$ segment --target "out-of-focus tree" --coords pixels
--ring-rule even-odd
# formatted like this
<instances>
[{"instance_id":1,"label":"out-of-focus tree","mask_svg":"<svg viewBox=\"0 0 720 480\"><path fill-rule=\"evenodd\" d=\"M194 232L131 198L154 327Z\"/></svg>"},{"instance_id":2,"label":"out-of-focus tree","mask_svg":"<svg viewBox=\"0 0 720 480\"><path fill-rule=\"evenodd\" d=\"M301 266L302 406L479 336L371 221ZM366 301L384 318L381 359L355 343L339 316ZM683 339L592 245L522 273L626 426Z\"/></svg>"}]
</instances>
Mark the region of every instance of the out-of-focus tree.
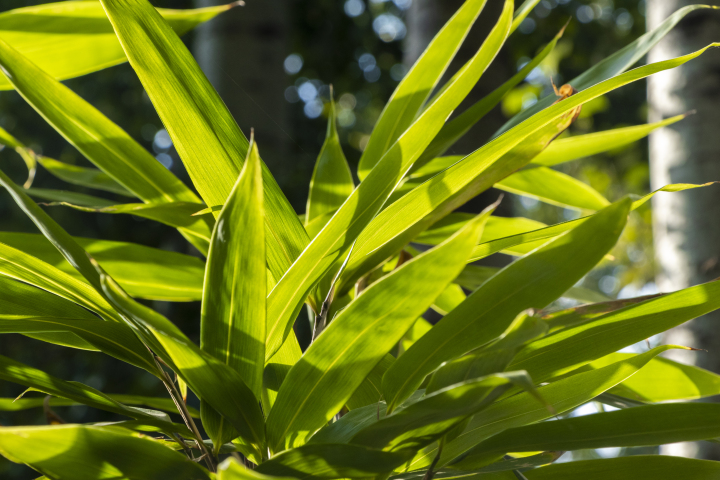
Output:
<instances>
[{"instance_id":1,"label":"out-of-focus tree","mask_svg":"<svg viewBox=\"0 0 720 480\"><path fill-rule=\"evenodd\" d=\"M668 183L700 183L720 179L720 137L717 133L717 126L720 121L720 52L712 51L698 61L650 78L648 93L650 121L656 121L676 114L692 111L696 112L683 121L653 133L650 140L650 160L653 189ZM658 271L658 286L663 291L673 291L720 277L720 222L715 214L720 204L720 189L712 187L693 191L683 195L656 196L653 200L654 241ZM715 312L678 327L666 335L666 342L687 345L705 350L680 356L680 360L688 361L715 372L720 371L720 336L718 332L719 313ZM705 15L691 14L650 52L650 61L658 61L689 52L701 45L720 41L720 14ZM655 27L677 9L694 3L688 0L648 0L648 29ZM703 442L697 445L701 457L720 459L720 447ZM705 3L720 6L720 1L714 0Z\"/></svg>"}]
</instances>

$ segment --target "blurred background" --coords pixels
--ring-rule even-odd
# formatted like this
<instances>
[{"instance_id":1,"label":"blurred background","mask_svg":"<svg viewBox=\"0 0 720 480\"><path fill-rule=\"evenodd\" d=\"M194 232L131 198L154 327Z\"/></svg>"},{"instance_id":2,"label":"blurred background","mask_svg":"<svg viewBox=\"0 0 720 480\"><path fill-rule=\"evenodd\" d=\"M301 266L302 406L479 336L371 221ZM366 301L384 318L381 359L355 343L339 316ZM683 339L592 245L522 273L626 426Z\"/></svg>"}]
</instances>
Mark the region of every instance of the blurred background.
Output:
<instances>
[{"instance_id":1,"label":"blurred background","mask_svg":"<svg viewBox=\"0 0 720 480\"><path fill-rule=\"evenodd\" d=\"M246 6L236 8L182 37L247 135L252 127L264 159L298 213L304 212L310 176L325 133L331 85L337 102L340 139L353 171L385 102L432 37L461 4L461 0L246 0ZM509 118L552 92L551 79L559 86L643 34L649 21L656 25L684 2L675 0L542 0L509 40L460 110L493 90L520 69L569 21L566 32L554 52L447 154L467 154L479 147ZM717 276L718 233L717 214L720 198L692 192L675 195L687 198L680 204L659 204L664 212L655 223L660 232L664 261L656 262L653 246L653 217L650 203L634 213L612 257L584 279L582 284L611 298L636 296L684 287ZM567 135L575 135L658 120L699 107L700 113L652 139L662 173L653 173L653 188L678 181L699 183L720 178L719 170L678 169L700 157L709 163L717 137L706 130L714 125L703 114L720 115L706 103L719 91L716 55L669 81L658 82L648 104L647 82L637 82L587 104ZM65 83L142 143L163 164L189 184L183 165L131 66L124 64ZM163 387L151 377L100 354L67 350L16 335L0 335L0 353L69 380L81 381L106 392L164 395ZM652 189L647 139L620 150L561 165L560 170L582 180L613 201L627 194L645 194ZM132 216L85 213L51 206L46 210L73 235L122 241L196 254L174 229ZM77 165L91 165L14 92L0 92L0 126L41 154ZM665 58L691 52L720 29L710 13L692 13L652 55ZM499 214L532 218L549 224L580 217L581 212L542 204L533 198L506 195ZM449 71L452 75L473 53L497 18L503 2L490 0ZM197 339L199 328L199 304L152 303L153 307L174 320L192 338ZM0 204L3 231L37 231L4 192ZM17 153L6 148L0 155L3 169L21 184L28 172ZM1 425L44 423L42 411L0 412ZM108 418L104 413L83 407L58 409L67 421L93 422ZM156 7L189 8L223 3L212 0L152 0ZM31 470L0 460L0 478L36 478ZM61 183L40 167L34 187L62 188ZM462 209L477 212L500 194L488 191ZM46 2L27 0L3 0L2 11ZM23 391L18 386L0 382L0 397L15 397ZM713 231L707 236L682 237L682 231L701 227ZM632 452L575 452L575 456L614 455L649 451L634 448ZM688 102L666 102L667 98L686 95L687 91L695 92ZM669 213L690 217L684 224L669 222ZM687 330L682 334L700 348L703 340ZM698 93L697 82L703 72L710 76ZM675 453L694 454L690 447Z\"/></svg>"}]
</instances>

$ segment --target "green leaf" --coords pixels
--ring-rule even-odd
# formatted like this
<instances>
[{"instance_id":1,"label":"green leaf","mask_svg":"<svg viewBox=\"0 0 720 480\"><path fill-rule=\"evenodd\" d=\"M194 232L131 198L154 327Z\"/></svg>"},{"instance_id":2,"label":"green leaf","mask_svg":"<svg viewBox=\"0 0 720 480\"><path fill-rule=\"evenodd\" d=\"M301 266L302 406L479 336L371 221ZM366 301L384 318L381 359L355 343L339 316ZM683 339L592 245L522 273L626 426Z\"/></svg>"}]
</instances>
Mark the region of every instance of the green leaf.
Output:
<instances>
[{"instance_id":1,"label":"green leaf","mask_svg":"<svg viewBox=\"0 0 720 480\"><path fill-rule=\"evenodd\" d=\"M72 400L78 403L144 421L162 428L169 428L171 432L175 431L167 415L161 412L134 407L126 406L106 395L86 385L76 382L65 381L6 357L0 355L0 379L25 386L30 389ZM190 434L187 429L183 427L182 434Z\"/></svg>"},{"instance_id":2,"label":"green leaf","mask_svg":"<svg viewBox=\"0 0 720 480\"><path fill-rule=\"evenodd\" d=\"M232 457L229 457L218 466L217 479L220 480L291 480L291 477L277 477L265 475L243 465L236 459Z\"/></svg>"},{"instance_id":3,"label":"green leaf","mask_svg":"<svg viewBox=\"0 0 720 480\"><path fill-rule=\"evenodd\" d=\"M52 202L63 202L75 205L90 207L98 207L115 206L117 202L94 196L70 191L49 189L33 188L26 188L25 193L32 197L43 200L48 200Z\"/></svg>"},{"instance_id":4,"label":"green leaf","mask_svg":"<svg viewBox=\"0 0 720 480\"><path fill-rule=\"evenodd\" d=\"M512 2L508 0L500 20L476 54L461 71L455 79L418 118L387 152L324 228L307 247L271 292L268 298L268 336L266 358L278 349L289 332L300 305L315 284L335 263L349 251L355 240L381 208L397 183L441 127L450 112L458 105L471 89L504 43L509 27Z\"/></svg>"},{"instance_id":5,"label":"green leaf","mask_svg":"<svg viewBox=\"0 0 720 480\"><path fill-rule=\"evenodd\" d=\"M423 318L421 316L413 325L403 338L401 345L403 352L410 348L415 342L432 328L432 324Z\"/></svg>"},{"instance_id":6,"label":"green leaf","mask_svg":"<svg viewBox=\"0 0 720 480\"><path fill-rule=\"evenodd\" d=\"M419 387L425 377L444 362L490 342L503 333L518 313L529 308L540 309L554 301L592 269L615 244L625 225L631 201L627 198L602 210L580 226L510 265L486 282L460 305L447 315L397 360L383 378L383 390L390 411Z\"/></svg>"},{"instance_id":7,"label":"green leaf","mask_svg":"<svg viewBox=\"0 0 720 480\"><path fill-rule=\"evenodd\" d=\"M530 480L575 480L579 478L586 480L605 480L609 479L618 480L674 480L680 478L684 480L707 480L720 474L720 463L712 461L662 456L655 455L647 456L633 456L596 460L589 460L551 465L523 473Z\"/></svg>"},{"instance_id":8,"label":"green leaf","mask_svg":"<svg viewBox=\"0 0 720 480\"><path fill-rule=\"evenodd\" d=\"M531 164L547 166L552 166L570 161L621 148L645 137L656 129L673 124L685 118L688 114L683 114L655 123L620 128L582 135L559 139L553 142L542 152L532 160Z\"/></svg>"},{"instance_id":9,"label":"green leaf","mask_svg":"<svg viewBox=\"0 0 720 480\"><path fill-rule=\"evenodd\" d=\"M668 359L657 357L646 366L643 370L612 389L609 393L615 394L641 402L659 402L683 400L691 400L714 396L720 394L720 375L694 366L681 364ZM590 363L586 366L593 369L601 368L610 363L630 358L633 354L613 353Z\"/></svg>"},{"instance_id":10,"label":"green leaf","mask_svg":"<svg viewBox=\"0 0 720 480\"><path fill-rule=\"evenodd\" d=\"M496 183L493 187L515 194L534 197L546 203L562 207L580 210L587 210L598 211L611 203L592 187L568 175L542 166L523 169Z\"/></svg>"},{"instance_id":11,"label":"green leaf","mask_svg":"<svg viewBox=\"0 0 720 480\"><path fill-rule=\"evenodd\" d=\"M211 479L210 474L195 462L155 441L121 428L69 424L56 426L6 427L0 429L0 453L13 462L26 464L53 479L93 480L101 478L123 479L168 478L186 480Z\"/></svg>"},{"instance_id":12,"label":"green leaf","mask_svg":"<svg viewBox=\"0 0 720 480\"><path fill-rule=\"evenodd\" d=\"M286 451L259 465L254 471L275 477L282 476L306 479L321 478L354 478L373 477L380 474L388 473L408 459L407 453L385 452L354 445L322 444L318 445L307 445Z\"/></svg>"},{"instance_id":13,"label":"green leaf","mask_svg":"<svg viewBox=\"0 0 720 480\"><path fill-rule=\"evenodd\" d=\"M463 470L479 468L500 459L508 452L530 452L552 450L563 451L612 447L652 446L687 441L697 441L720 437L720 405L696 403L683 404L651 405L547 422L510 429L488 439L473 448L459 462L452 464L452 468Z\"/></svg>"},{"instance_id":14,"label":"green leaf","mask_svg":"<svg viewBox=\"0 0 720 480\"><path fill-rule=\"evenodd\" d=\"M382 397L381 382L382 384L382 377L396 359L392 354L386 354L364 380L347 401L346 406L349 411L369 405L374 405L378 403Z\"/></svg>"},{"instance_id":15,"label":"green leaf","mask_svg":"<svg viewBox=\"0 0 720 480\"><path fill-rule=\"evenodd\" d=\"M550 43L545 46L532 60L525 65L512 77L488 95L477 102L455 118L446 123L416 163L413 170L417 171L416 167L425 165L446 152L450 148L461 138L480 120L496 106L510 91L527 78L531 71L537 67L553 50L564 32L564 27ZM516 11L516 19L518 14L524 5ZM510 30L513 32L516 20Z\"/></svg>"},{"instance_id":16,"label":"green leaf","mask_svg":"<svg viewBox=\"0 0 720 480\"><path fill-rule=\"evenodd\" d=\"M551 313L539 312L543 319L550 327L551 331L556 331L569 326L580 324L606 313L617 310L626 306L642 302L649 299L664 295L665 294L655 294L646 296L623 299L613 300L596 303L581 305L563 310L555 311Z\"/></svg>"},{"instance_id":17,"label":"green leaf","mask_svg":"<svg viewBox=\"0 0 720 480\"><path fill-rule=\"evenodd\" d=\"M477 378L505 371L508 366L521 346L531 340L545 334L547 330L547 324L535 317L527 314L531 312L521 312L496 342L476 350L466 355L445 363L436 371L432 375L426 389L426 393L431 393L447 387L470 379Z\"/></svg>"},{"instance_id":18,"label":"green leaf","mask_svg":"<svg viewBox=\"0 0 720 480\"><path fill-rule=\"evenodd\" d=\"M130 214L156 221L180 229L184 229L185 235L198 249L202 253L207 253L210 240L210 233L207 229L209 222L205 216L192 216L203 204L182 202L117 204L102 207L74 205L66 202L48 204L52 206L66 206L78 210L86 212L117 214Z\"/></svg>"},{"instance_id":19,"label":"green leaf","mask_svg":"<svg viewBox=\"0 0 720 480\"><path fill-rule=\"evenodd\" d=\"M453 440L445 444L439 464L444 465L482 441L510 428L526 425L547 419L553 416L549 409L542 405L529 392L523 392L495 403L473 418L465 430ZM539 387L538 392L545 401L559 414L575 408L591 400L634 374L658 354L669 349L686 347L662 346L629 359L614 363L598 370L582 373ZM436 446L430 446L422 450L405 468L410 471L426 467L436 455Z\"/></svg>"},{"instance_id":20,"label":"green leaf","mask_svg":"<svg viewBox=\"0 0 720 480\"><path fill-rule=\"evenodd\" d=\"M221 98L213 88L183 43L147 0L102 0L102 4L129 59L170 136L196 188L208 206L223 205L232 190L248 152L248 141L235 122ZM263 182L268 266L275 278L279 280L309 242L303 226L266 166L263 163Z\"/></svg>"},{"instance_id":21,"label":"green leaf","mask_svg":"<svg viewBox=\"0 0 720 480\"><path fill-rule=\"evenodd\" d=\"M292 368L279 391L277 400L268 418L267 427L270 451L277 452L300 445L334 416L345 404L353 393L381 360L399 341L417 319L461 270L469 250L479 236L485 222L494 210L494 206L485 211L454 236L439 246L407 262L368 288L336 316Z\"/></svg>"},{"instance_id":22,"label":"green leaf","mask_svg":"<svg viewBox=\"0 0 720 480\"><path fill-rule=\"evenodd\" d=\"M501 251L505 251L509 249L520 250L519 246L523 246L525 251L531 251L543 244L542 240L546 240L575 227L581 223L592 217L591 216L581 218L546 227L491 240L480 244L474 249L471 261L475 261ZM631 211L640 207L656 194L662 192L676 192L708 186L714 183L714 182L703 184L670 184L660 188L632 202Z\"/></svg>"},{"instance_id":23,"label":"green leaf","mask_svg":"<svg viewBox=\"0 0 720 480\"><path fill-rule=\"evenodd\" d=\"M674 26L688 14L694 10L708 8L719 8L705 5L690 5L677 10L654 29L641 36L621 49L597 63L577 77L567 82L577 90L584 90L621 74L647 54L653 46L657 44ZM551 105L557 98L553 95L549 95L510 119L495 135L497 137L532 116Z\"/></svg>"},{"instance_id":24,"label":"green leaf","mask_svg":"<svg viewBox=\"0 0 720 480\"><path fill-rule=\"evenodd\" d=\"M466 295L460 286L456 284L450 284L436 299L432 305L431 308L442 315L446 315L466 299Z\"/></svg>"},{"instance_id":25,"label":"green leaf","mask_svg":"<svg viewBox=\"0 0 720 480\"><path fill-rule=\"evenodd\" d=\"M38 156L37 160L43 167L56 177L66 182L77 185L106 191L126 196L133 197L135 196L111 177L107 174L97 169L82 167L65 163L46 157Z\"/></svg>"},{"instance_id":26,"label":"green leaf","mask_svg":"<svg viewBox=\"0 0 720 480\"><path fill-rule=\"evenodd\" d=\"M202 287L205 265L200 259L184 254L162 250L131 243L72 237L86 251L133 297L153 300L174 301L193 301L202 299ZM75 270L49 241L43 235L11 232L0 232L0 242L23 252L44 262L82 281L83 277ZM139 270L143 272L141 276L136 275Z\"/></svg>"},{"instance_id":27,"label":"green leaf","mask_svg":"<svg viewBox=\"0 0 720 480\"><path fill-rule=\"evenodd\" d=\"M256 403L261 400L265 357L265 317L266 275L262 171L257 144L253 142L250 147L248 159L219 217L214 230L206 268L201 315L201 349L236 371L256 397ZM229 427L221 416L204 402L201 407L205 429L213 440L216 449L237 436Z\"/></svg>"},{"instance_id":28,"label":"green leaf","mask_svg":"<svg viewBox=\"0 0 720 480\"><path fill-rule=\"evenodd\" d=\"M197 196L125 132L91 105L39 68L4 41L0 40L0 65L18 92L35 109L64 137L93 163L128 190L146 202L158 203L177 202L199 203ZM197 223L192 229L181 228L181 234L189 233L188 240L193 243L196 235L210 236L209 225Z\"/></svg>"},{"instance_id":29,"label":"green leaf","mask_svg":"<svg viewBox=\"0 0 720 480\"><path fill-rule=\"evenodd\" d=\"M532 386L532 382L524 372L508 372L494 374L461 382L427 395L417 402L392 415L387 416L360 431L351 439L349 443L392 451L401 451L407 449L414 451L439 439L461 421L485 408L494 401L514 383Z\"/></svg>"},{"instance_id":30,"label":"green leaf","mask_svg":"<svg viewBox=\"0 0 720 480\"><path fill-rule=\"evenodd\" d=\"M605 314L579 325L562 330L552 335L531 343L520 352L511 365L513 369L527 369L536 381L541 382L547 379L570 371L589 362L712 311L720 308L720 280L685 289Z\"/></svg>"},{"instance_id":31,"label":"green leaf","mask_svg":"<svg viewBox=\"0 0 720 480\"><path fill-rule=\"evenodd\" d=\"M37 169L37 157L32 150L27 147L21 142L11 135L4 129L0 127L0 144L6 146L15 150L25 163L28 169L28 178L24 185L24 188L28 188L32 185ZM0 77L0 82L5 79L4 75Z\"/></svg>"},{"instance_id":32,"label":"green leaf","mask_svg":"<svg viewBox=\"0 0 720 480\"><path fill-rule=\"evenodd\" d=\"M56 79L63 80L83 75L118 64L124 63L127 59L100 4L96 2L78 1L66 1L9 10L0 14L0 36L7 42ZM211 19L235 5L231 4L214 7L186 10L157 9L180 36L199 24ZM13 89L12 83L2 75L0 82L0 90Z\"/></svg>"},{"instance_id":33,"label":"green leaf","mask_svg":"<svg viewBox=\"0 0 720 480\"><path fill-rule=\"evenodd\" d=\"M294 333L287 337L280 350L272 357L270 361L265 367L263 374L263 390L262 397L263 407L265 412L270 412L277 397L277 394L290 369L302 357L302 351Z\"/></svg>"},{"instance_id":34,"label":"green leaf","mask_svg":"<svg viewBox=\"0 0 720 480\"><path fill-rule=\"evenodd\" d=\"M380 160L383 156L415 121L423 106L449 66L483 8L487 0L466 0L463 4L436 35L410 70L396 88L377 121L358 165L358 176L363 181L368 173ZM444 88L448 88L453 79Z\"/></svg>"},{"instance_id":35,"label":"green leaf","mask_svg":"<svg viewBox=\"0 0 720 480\"><path fill-rule=\"evenodd\" d=\"M350 259L337 286L341 291L398 251L422 231L467 201L524 165L538 152L529 139L534 135L541 135L545 129L549 129L548 133L563 127L562 117L570 115L565 121L571 120L572 114L580 105L617 88L657 72L676 67L700 55L708 47L688 55L641 67L591 87L549 107L509 132L493 140L395 202L376 216L357 240Z\"/></svg>"},{"instance_id":36,"label":"green leaf","mask_svg":"<svg viewBox=\"0 0 720 480\"><path fill-rule=\"evenodd\" d=\"M354 189L353 177L342 149L336 126L336 109L334 101L331 97L330 106L330 111L325 141L316 162L311 181L306 210L305 224L309 224L319 217L326 217L326 221L332 218L328 214L338 209Z\"/></svg>"}]
</instances>

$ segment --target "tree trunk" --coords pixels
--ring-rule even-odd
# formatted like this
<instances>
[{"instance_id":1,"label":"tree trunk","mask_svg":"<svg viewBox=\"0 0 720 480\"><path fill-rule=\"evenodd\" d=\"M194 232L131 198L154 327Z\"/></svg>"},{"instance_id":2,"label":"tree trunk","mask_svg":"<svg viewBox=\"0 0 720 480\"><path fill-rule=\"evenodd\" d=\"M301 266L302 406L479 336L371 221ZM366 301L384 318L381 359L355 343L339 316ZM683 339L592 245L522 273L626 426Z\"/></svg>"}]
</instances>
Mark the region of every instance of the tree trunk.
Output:
<instances>
[{"instance_id":1,"label":"tree trunk","mask_svg":"<svg viewBox=\"0 0 720 480\"><path fill-rule=\"evenodd\" d=\"M196 32L194 44L195 57L212 84L217 90L242 130L249 137L251 128L255 129L255 135L262 157L283 189L289 185L282 165L288 166L289 119L284 94L288 81L282 64L288 53L289 5L281 0L248 0L245 6L235 8L200 26ZM226 4L227 0L195 0L196 7Z\"/></svg>"},{"instance_id":2,"label":"tree trunk","mask_svg":"<svg viewBox=\"0 0 720 480\"><path fill-rule=\"evenodd\" d=\"M720 52L712 50L682 66L650 77L648 86L649 120L653 122L694 110L695 114L682 121L653 133L650 138L650 157L652 190L671 183L703 183L720 179L720 136L717 129L720 121ZM659 289L665 293L712 280L720 276L720 223L717 216L720 203L720 188L712 186L681 193L664 193L653 198L653 222L655 253L658 267L657 280ZM713 312L665 334L665 342L684 345L707 350L696 352L677 352L674 358L720 373L720 312ZM711 11L692 12L650 52L649 61L654 62L687 54L720 39L720 15ZM650 31L676 10L694 2L690 0L647 0L647 26ZM717 445L701 443L697 455L705 458L720 459L720 449ZM720 1L713 0L704 3L720 5Z\"/></svg>"}]
</instances>

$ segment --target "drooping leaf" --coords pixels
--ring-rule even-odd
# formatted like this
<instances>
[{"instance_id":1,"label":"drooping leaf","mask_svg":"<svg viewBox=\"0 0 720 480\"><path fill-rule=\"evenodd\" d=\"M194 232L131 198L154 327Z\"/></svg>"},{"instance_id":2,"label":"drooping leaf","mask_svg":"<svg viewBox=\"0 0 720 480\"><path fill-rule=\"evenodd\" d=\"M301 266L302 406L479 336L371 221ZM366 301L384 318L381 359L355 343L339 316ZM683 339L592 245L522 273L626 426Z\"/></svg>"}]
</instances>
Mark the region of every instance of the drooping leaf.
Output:
<instances>
[{"instance_id":1,"label":"drooping leaf","mask_svg":"<svg viewBox=\"0 0 720 480\"><path fill-rule=\"evenodd\" d=\"M486 220L495 208L489 208L455 235L439 246L407 262L368 288L336 316L292 368L279 391L277 400L268 418L267 428L271 452L277 452L300 445L336 414L375 367L464 266L465 255L479 236Z\"/></svg>"},{"instance_id":2,"label":"drooping leaf","mask_svg":"<svg viewBox=\"0 0 720 480\"><path fill-rule=\"evenodd\" d=\"M720 308L720 280L695 286L604 314L585 323L559 331L554 334L531 343L523 349L512 363L510 368L527 368L535 380L541 382L549 378L568 372L589 362L714 310Z\"/></svg>"},{"instance_id":3,"label":"drooping leaf","mask_svg":"<svg viewBox=\"0 0 720 480\"><path fill-rule=\"evenodd\" d=\"M219 217L214 230L206 268L201 315L201 348L220 361L238 372L259 403L261 396L265 358L265 325L266 273L263 196L260 158L257 145L254 141L250 147L248 159ZM237 436L222 417L204 401L201 407L205 429L213 440L216 449Z\"/></svg>"},{"instance_id":4,"label":"drooping leaf","mask_svg":"<svg viewBox=\"0 0 720 480\"><path fill-rule=\"evenodd\" d=\"M512 2L508 0L500 20L476 54L432 104L428 106L412 125L385 154L323 229L297 259L271 292L268 298L268 336L266 357L278 349L289 332L294 318L302 302L315 284L341 258L347 254L357 237L381 208L397 183L441 127L448 114L459 104L477 81L503 44L508 32Z\"/></svg>"},{"instance_id":5,"label":"drooping leaf","mask_svg":"<svg viewBox=\"0 0 720 480\"><path fill-rule=\"evenodd\" d=\"M118 194L131 197L135 196L111 177L107 174L97 169L82 167L65 163L47 157L39 156L36 158L40 164L53 175L62 180L72 184L107 191Z\"/></svg>"},{"instance_id":6,"label":"drooping leaf","mask_svg":"<svg viewBox=\"0 0 720 480\"><path fill-rule=\"evenodd\" d=\"M37 199L46 200L53 202L63 202L75 205L90 207L104 207L116 205L117 202L94 196L71 191L36 188L28 188L24 190L28 195Z\"/></svg>"},{"instance_id":7,"label":"drooping leaf","mask_svg":"<svg viewBox=\"0 0 720 480\"><path fill-rule=\"evenodd\" d=\"M180 480L211 479L209 472L182 454L178 453L151 439L122 428L67 424L69 425L21 427L4 427L0 429L0 454L15 462L28 464L38 471L53 479L95 480L101 478L126 479L172 478Z\"/></svg>"},{"instance_id":8,"label":"drooping leaf","mask_svg":"<svg viewBox=\"0 0 720 480\"><path fill-rule=\"evenodd\" d=\"M551 465L522 473L530 480L575 480L579 478L586 480L605 480L609 478L616 480L673 480L679 478L686 480L705 480L720 475L720 466L717 462L711 461L653 455L649 456L637 455L607 459L582 461Z\"/></svg>"},{"instance_id":9,"label":"drooping leaf","mask_svg":"<svg viewBox=\"0 0 720 480\"><path fill-rule=\"evenodd\" d=\"M551 450L562 451L616 447L651 446L688 441L708 440L720 436L719 405L696 403L653 405L564 419L509 429L484 441L475 447L458 462L451 465L454 469L467 470L480 468L503 457L507 452L530 452Z\"/></svg>"},{"instance_id":10,"label":"drooping leaf","mask_svg":"<svg viewBox=\"0 0 720 480\"><path fill-rule=\"evenodd\" d=\"M495 403L474 417L462 433L445 445L438 465L443 466L482 441L507 429L530 424L552 417L554 414L528 393L521 393ZM686 348L673 346L661 346L642 354L629 359L614 363L598 370L578 374L538 388L538 392L557 414L568 411L589 401L636 373L653 358L664 351L674 348ZM422 450L406 467L408 471L427 467L438 452L436 446L429 446Z\"/></svg>"},{"instance_id":11,"label":"drooping leaf","mask_svg":"<svg viewBox=\"0 0 720 480\"><path fill-rule=\"evenodd\" d=\"M555 300L593 268L614 245L625 225L631 202L627 198L602 210L579 227L508 266L482 285L459 306L446 316L397 360L383 378L383 389L390 411L418 388L424 378L444 362L490 342L503 333L518 313L529 308L541 309Z\"/></svg>"},{"instance_id":12,"label":"drooping leaf","mask_svg":"<svg viewBox=\"0 0 720 480\"><path fill-rule=\"evenodd\" d=\"M218 466L217 479L220 480L291 480L291 477L280 477L265 475L247 467L234 458L233 457L229 457Z\"/></svg>"},{"instance_id":13,"label":"drooping leaf","mask_svg":"<svg viewBox=\"0 0 720 480\"><path fill-rule=\"evenodd\" d=\"M305 225L309 224L320 217L325 217L326 221L332 217L327 215L337 210L352 192L354 188L354 180L341 146L336 124L336 109L334 99L331 98L330 107L326 137L316 162L311 180L306 210ZM308 234L311 238L315 236Z\"/></svg>"}]
</instances>

